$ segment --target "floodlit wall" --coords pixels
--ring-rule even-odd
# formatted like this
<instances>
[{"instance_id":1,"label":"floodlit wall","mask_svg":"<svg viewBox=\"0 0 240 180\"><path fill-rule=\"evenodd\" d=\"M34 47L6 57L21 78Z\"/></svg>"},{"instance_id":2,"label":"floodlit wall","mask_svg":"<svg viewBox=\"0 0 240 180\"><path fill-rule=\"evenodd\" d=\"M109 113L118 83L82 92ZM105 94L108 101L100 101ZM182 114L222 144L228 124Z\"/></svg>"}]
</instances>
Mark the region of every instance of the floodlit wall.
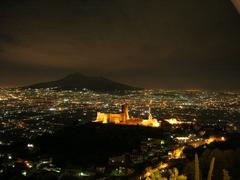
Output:
<instances>
[{"instance_id":1,"label":"floodlit wall","mask_svg":"<svg viewBox=\"0 0 240 180\"><path fill-rule=\"evenodd\" d=\"M108 114L99 112L98 111L97 116L96 122L109 123L119 123L126 120L125 115L124 113L118 114Z\"/></svg>"}]
</instances>

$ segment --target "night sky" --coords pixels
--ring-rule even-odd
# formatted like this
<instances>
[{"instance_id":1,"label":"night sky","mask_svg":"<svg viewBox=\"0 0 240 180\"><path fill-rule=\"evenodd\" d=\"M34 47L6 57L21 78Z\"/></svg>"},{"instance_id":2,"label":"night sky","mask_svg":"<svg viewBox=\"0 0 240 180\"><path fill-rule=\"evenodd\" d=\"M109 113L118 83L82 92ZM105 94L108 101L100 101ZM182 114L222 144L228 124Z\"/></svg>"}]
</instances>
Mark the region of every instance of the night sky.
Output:
<instances>
[{"instance_id":1,"label":"night sky","mask_svg":"<svg viewBox=\"0 0 240 180\"><path fill-rule=\"evenodd\" d=\"M38 82L58 79L70 73L79 72L89 75L103 76L108 78L135 86L148 88L195 89L201 88L212 89L240 89L240 14L240 0L233 0L234 4L229 0L1 0L0 5L0 87L12 86L20 86Z\"/></svg>"}]
</instances>

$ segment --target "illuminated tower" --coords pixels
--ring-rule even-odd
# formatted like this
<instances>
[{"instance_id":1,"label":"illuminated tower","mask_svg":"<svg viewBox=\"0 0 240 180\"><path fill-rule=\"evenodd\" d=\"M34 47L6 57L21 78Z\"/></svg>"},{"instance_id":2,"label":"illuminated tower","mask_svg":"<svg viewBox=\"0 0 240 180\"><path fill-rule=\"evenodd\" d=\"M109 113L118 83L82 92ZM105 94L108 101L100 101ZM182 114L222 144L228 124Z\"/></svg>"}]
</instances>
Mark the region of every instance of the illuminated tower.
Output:
<instances>
[{"instance_id":1,"label":"illuminated tower","mask_svg":"<svg viewBox=\"0 0 240 180\"><path fill-rule=\"evenodd\" d=\"M128 106L129 105L126 104L122 105L123 121L125 121L129 119Z\"/></svg>"},{"instance_id":2,"label":"illuminated tower","mask_svg":"<svg viewBox=\"0 0 240 180\"><path fill-rule=\"evenodd\" d=\"M151 109L149 105L149 113L148 120L152 120L153 118L152 114L151 113Z\"/></svg>"},{"instance_id":3,"label":"illuminated tower","mask_svg":"<svg viewBox=\"0 0 240 180\"><path fill-rule=\"evenodd\" d=\"M151 113L151 108L152 100L150 100L149 107L149 113L148 120L152 120L153 118L152 114Z\"/></svg>"}]
</instances>

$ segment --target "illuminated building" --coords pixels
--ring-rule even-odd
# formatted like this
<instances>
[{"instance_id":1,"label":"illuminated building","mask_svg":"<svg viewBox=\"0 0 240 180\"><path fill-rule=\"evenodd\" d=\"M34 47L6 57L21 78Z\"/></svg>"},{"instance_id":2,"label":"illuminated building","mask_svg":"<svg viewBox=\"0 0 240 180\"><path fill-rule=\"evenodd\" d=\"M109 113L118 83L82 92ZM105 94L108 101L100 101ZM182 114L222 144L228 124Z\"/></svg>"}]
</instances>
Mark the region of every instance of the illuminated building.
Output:
<instances>
[{"instance_id":1,"label":"illuminated building","mask_svg":"<svg viewBox=\"0 0 240 180\"><path fill-rule=\"evenodd\" d=\"M97 113L97 117L96 122L109 123L113 123L120 124L118 123L126 122L129 118L128 110L128 106L126 104L122 106L122 113L118 114L107 114L99 112Z\"/></svg>"},{"instance_id":2,"label":"illuminated building","mask_svg":"<svg viewBox=\"0 0 240 180\"><path fill-rule=\"evenodd\" d=\"M120 124L131 125L138 125L154 127L160 127L160 124L157 119L155 119L152 117L150 107L149 110L149 115L148 119L135 118L133 117L129 118L128 107L128 105L126 104L122 106L122 113L116 114L109 114L105 113L97 112L97 117L95 122L107 124L106 123Z\"/></svg>"},{"instance_id":3,"label":"illuminated building","mask_svg":"<svg viewBox=\"0 0 240 180\"><path fill-rule=\"evenodd\" d=\"M172 119L165 119L165 121L172 125L176 125L187 124L192 124L192 122L180 121L175 118L170 118Z\"/></svg>"}]
</instances>

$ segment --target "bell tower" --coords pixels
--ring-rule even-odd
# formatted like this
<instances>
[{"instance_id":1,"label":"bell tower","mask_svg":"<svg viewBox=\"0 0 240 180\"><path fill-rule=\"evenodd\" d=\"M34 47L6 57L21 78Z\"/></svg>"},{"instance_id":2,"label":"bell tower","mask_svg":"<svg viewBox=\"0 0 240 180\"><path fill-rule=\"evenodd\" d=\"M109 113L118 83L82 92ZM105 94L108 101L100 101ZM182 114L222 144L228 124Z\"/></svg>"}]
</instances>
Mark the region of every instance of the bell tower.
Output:
<instances>
[{"instance_id":1,"label":"bell tower","mask_svg":"<svg viewBox=\"0 0 240 180\"><path fill-rule=\"evenodd\" d=\"M129 119L128 106L129 105L125 104L123 105L122 106L123 120L125 121Z\"/></svg>"}]
</instances>

